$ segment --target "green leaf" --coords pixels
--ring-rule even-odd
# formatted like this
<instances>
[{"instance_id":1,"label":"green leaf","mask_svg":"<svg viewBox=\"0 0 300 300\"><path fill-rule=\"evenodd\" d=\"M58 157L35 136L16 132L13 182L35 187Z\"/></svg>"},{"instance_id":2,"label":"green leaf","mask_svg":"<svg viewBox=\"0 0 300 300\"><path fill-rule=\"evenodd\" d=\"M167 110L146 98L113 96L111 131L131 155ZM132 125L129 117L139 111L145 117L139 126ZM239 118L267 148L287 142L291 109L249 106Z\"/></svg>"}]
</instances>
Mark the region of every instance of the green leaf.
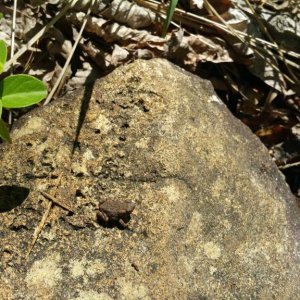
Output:
<instances>
[{"instance_id":1,"label":"green leaf","mask_svg":"<svg viewBox=\"0 0 300 300\"><path fill-rule=\"evenodd\" d=\"M0 101L0 119L2 115L2 101Z\"/></svg>"},{"instance_id":2,"label":"green leaf","mask_svg":"<svg viewBox=\"0 0 300 300\"><path fill-rule=\"evenodd\" d=\"M3 71L4 65L6 61L7 55L7 50L6 43L2 40L0 40L0 73L4 72Z\"/></svg>"},{"instance_id":3,"label":"green leaf","mask_svg":"<svg viewBox=\"0 0 300 300\"><path fill-rule=\"evenodd\" d=\"M4 121L1 118L0 120L0 138L1 138L5 141L11 143L11 139L9 133L9 132Z\"/></svg>"},{"instance_id":4,"label":"green leaf","mask_svg":"<svg viewBox=\"0 0 300 300\"><path fill-rule=\"evenodd\" d=\"M0 99L4 108L17 108L26 107L35 104L39 102L47 96L47 90L43 82L29 75L21 74L9 76L4 79L0 82Z\"/></svg>"},{"instance_id":5,"label":"green leaf","mask_svg":"<svg viewBox=\"0 0 300 300\"><path fill-rule=\"evenodd\" d=\"M3 17L3 13L0 12L0 21Z\"/></svg>"},{"instance_id":6,"label":"green leaf","mask_svg":"<svg viewBox=\"0 0 300 300\"><path fill-rule=\"evenodd\" d=\"M167 13L167 17L165 21L163 26L163 30L162 37L165 37L169 26L171 22L174 12L178 2L178 0L170 0L170 2Z\"/></svg>"}]
</instances>

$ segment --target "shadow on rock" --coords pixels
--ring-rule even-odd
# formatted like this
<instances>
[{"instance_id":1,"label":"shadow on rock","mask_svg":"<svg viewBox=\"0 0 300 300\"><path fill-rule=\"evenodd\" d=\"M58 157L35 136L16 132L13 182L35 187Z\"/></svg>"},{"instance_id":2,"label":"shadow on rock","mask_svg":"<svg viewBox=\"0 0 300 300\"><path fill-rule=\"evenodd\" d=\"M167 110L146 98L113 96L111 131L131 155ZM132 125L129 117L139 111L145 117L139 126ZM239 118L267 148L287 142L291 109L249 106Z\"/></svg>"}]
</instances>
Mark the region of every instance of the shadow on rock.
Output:
<instances>
[{"instance_id":1,"label":"shadow on rock","mask_svg":"<svg viewBox=\"0 0 300 300\"><path fill-rule=\"evenodd\" d=\"M9 186L7 185L3 185L1 186L0 187L0 213L9 211L22 204L29 194L29 189L24 187L13 185Z\"/></svg>"}]
</instances>

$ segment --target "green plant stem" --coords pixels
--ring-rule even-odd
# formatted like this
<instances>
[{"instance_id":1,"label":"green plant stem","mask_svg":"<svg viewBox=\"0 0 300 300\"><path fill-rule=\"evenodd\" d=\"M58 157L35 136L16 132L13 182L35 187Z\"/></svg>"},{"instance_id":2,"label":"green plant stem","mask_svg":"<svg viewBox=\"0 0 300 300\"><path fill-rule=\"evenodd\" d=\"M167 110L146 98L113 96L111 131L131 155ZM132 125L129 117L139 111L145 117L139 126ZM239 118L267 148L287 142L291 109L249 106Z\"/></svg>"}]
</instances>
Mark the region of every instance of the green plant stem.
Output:
<instances>
[{"instance_id":1,"label":"green plant stem","mask_svg":"<svg viewBox=\"0 0 300 300\"><path fill-rule=\"evenodd\" d=\"M165 37L169 26L170 24L175 10L178 2L178 0L170 0L170 2L167 13L167 17L165 21L163 26L163 30L162 37Z\"/></svg>"}]
</instances>

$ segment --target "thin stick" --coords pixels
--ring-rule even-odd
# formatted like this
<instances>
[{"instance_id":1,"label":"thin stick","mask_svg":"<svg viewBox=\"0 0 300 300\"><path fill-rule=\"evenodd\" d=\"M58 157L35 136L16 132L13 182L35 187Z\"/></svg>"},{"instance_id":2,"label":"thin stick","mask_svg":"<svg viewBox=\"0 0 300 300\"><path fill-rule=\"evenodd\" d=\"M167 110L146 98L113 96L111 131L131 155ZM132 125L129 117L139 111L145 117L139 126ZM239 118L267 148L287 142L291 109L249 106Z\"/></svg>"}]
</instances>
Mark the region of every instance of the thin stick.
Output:
<instances>
[{"instance_id":1,"label":"thin stick","mask_svg":"<svg viewBox=\"0 0 300 300\"><path fill-rule=\"evenodd\" d=\"M51 208L53 204L52 200L51 202L50 200L47 205L46 209L41 220L39 224L36 228L34 232L32 241L28 248L28 249L27 253L26 258L28 258L39 236L42 230L50 212Z\"/></svg>"},{"instance_id":2,"label":"thin stick","mask_svg":"<svg viewBox=\"0 0 300 300\"><path fill-rule=\"evenodd\" d=\"M51 201L49 201L47 207L39 224L36 228L34 232L32 241L28 248L26 258L27 260L29 256L40 234L44 226L51 209L53 202ZM57 180L56 185L55 192L54 190L54 195L56 194L58 186L60 182L62 177L62 173L61 173Z\"/></svg>"},{"instance_id":3,"label":"thin stick","mask_svg":"<svg viewBox=\"0 0 300 300\"><path fill-rule=\"evenodd\" d=\"M72 208L61 201L53 196L45 192L41 191L40 192L43 196L49 200L50 200L59 206L73 213L74 213L74 210Z\"/></svg>"},{"instance_id":4,"label":"thin stick","mask_svg":"<svg viewBox=\"0 0 300 300\"><path fill-rule=\"evenodd\" d=\"M282 170L294 167L300 166L300 162L297 162L293 163L287 164L283 166L278 166L279 169Z\"/></svg>"},{"instance_id":5,"label":"thin stick","mask_svg":"<svg viewBox=\"0 0 300 300\"><path fill-rule=\"evenodd\" d=\"M11 31L11 41L10 58L12 59L14 55L15 45L15 36L16 22L17 4L17 0L14 0L13 13L13 17ZM9 111L8 120L8 124L12 124L12 113L10 109ZM11 76L14 72L14 66L12 63L10 70L10 71Z\"/></svg>"},{"instance_id":6,"label":"thin stick","mask_svg":"<svg viewBox=\"0 0 300 300\"><path fill-rule=\"evenodd\" d=\"M12 27L11 36L11 44L10 59L12 59L14 55L15 43L15 36L16 22L17 4L17 0L14 0L13 15ZM13 73L13 63L10 71L12 75Z\"/></svg>"}]
</instances>

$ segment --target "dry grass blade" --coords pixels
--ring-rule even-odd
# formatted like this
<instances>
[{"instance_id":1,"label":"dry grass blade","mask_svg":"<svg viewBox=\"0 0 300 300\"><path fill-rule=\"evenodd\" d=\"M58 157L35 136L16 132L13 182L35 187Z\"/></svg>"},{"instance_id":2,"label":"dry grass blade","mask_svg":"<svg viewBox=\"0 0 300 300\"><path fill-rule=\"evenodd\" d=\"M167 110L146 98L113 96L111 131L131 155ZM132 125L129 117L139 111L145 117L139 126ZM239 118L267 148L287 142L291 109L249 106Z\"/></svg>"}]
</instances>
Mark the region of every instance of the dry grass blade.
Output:
<instances>
[{"instance_id":1,"label":"dry grass blade","mask_svg":"<svg viewBox=\"0 0 300 300\"><path fill-rule=\"evenodd\" d=\"M29 246L28 248L26 257L28 258L39 236L44 226L50 212L51 208L53 204L53 202L49 201L47 205L47 207L39 224L35 229L33 236L32 241Z\"/></svg>"},{"instance_id":2,"label":"dry grass blade","mask_svg":"<svg viewBox=\"0 0 300 300\"><path fill-rule=\"evenodd\" d=\"M17 0L14 0L13 15L12 29L11 36L11 47L10 58L13 59L15 46L15 36L16 22L17 6ZM11 75L13 72L13 64L11 67Z\"/></svg>"},{"instance_id":3,"label":"dry grass blade","mask_svg":"<svg viewBox=\"0 0 300 300\"><path fill-rule=\"evenodd\" d=\"M66 204L62 201L61 201L55 197L45 192L41 191L40 193L46 198L49 200L50 200L59 206L69 211L70 212L74 213L74 212L73 208L72 208Z\"/></svg>"},{"instance_id":4,"label":"dry grass blade","mask_svg":"<svg viewBox=\"0 0 300 300\"><path fill-rule=\"evenodd\" d=\"M298 167L300 166L300 162L296 162L294 163L290 163L283 166L279 166L277 167L281 170L290 169L288 168Z\"/></svg>"},{"instance_id":5,"label":"dry grass blade","mask_svg":"<svg viewBox=\"0 0 300 300\"><path fill-rule=\"evenodd\" d=\"M74 54L78 44L80 40L84 29L87 23L88 17L89 16L91 12L91 8L94 4L95 0L93 0L91 3L89 8L84 18L80 31L72 48L72 50L69 56L66 61L64 66L60 74L60 75L51 91L47 97L44 103L44 105L47 105L51 100L58 87L63 79L63 78L72 58Z\"/></svg>"},{"instance_id":6,"label":"dry grass blade","mask_svg":"<svg viewBox=\"0 0 300 300\"><path fill-rule=\"evenodd\" d=\"M219 19L228 29L232 31L232 32L241 42L246 43L247 43L246 39L242 36L236 33L232 27L228 24L226 22L219 14L209 2L208 0L204 0L204 3L208 11L209 11ZM270 56L272 57L271 53L265 49L260 47L256 45L252 45L253 49L257 55L261 57L262 59L265 57ZM287 79L290 83L294 84L295 83L293 79L292 79L281 71L279 67L275 64L275 59L271 64L272 68L282 75L284 77L283 78ZM272 40L273 44L275 44L281 60L285 61L284 55L280 55L280 49L276 43ZM252 38L249 35L248 38ZM248 4L250 5L249 1Z\"/></svg>"},{"instance_id":7,"label":"dry grass blade","mask_svg":"<svg viewBox=\"0 0 300 300\"><path fill-rule=\"evenodd\" d=\"M250 1L246 0L245 1L247 5L250 9L258 24L262 32L264 32L264 33L273 44L276 45L279 56L280 54L280 59L284 62L286 66L288 71L293 78L295 82L297 82L299 85L299 80L292 70L291 69L286 61L286 59L282 50L278 45L269 32L267 28L263 23L260 18L256 13L253 7L249 2ZM204 0L206 1L208 0Z\"/></svg>"},{"instance_id":8,"label":"dry grass blade","mask_svg":"<svg viewBox=\"0 0 300 300\"><path fill-rule=\"evenodd\" d=\"M53 202L51 201L49 201L47 205L46 209L41 220L39 224L35 229L33 236L33 238L28 248L26 258L28 259L29 256L40 234L44 226L51 209ZM57 178L55 191L54 192L54 196L55 196L58 186L60 183L62 177L61 173L60 176Z\"/></svg>"},{"instance_id":9,"label":"dry grass blade","mask_svg":"<svg viewBox=\"0 0 300 300\"><path fill-rule=\"evenodd\" d=\"M10 58L12 59L14 55L15 45L15 37L16 23L17 5L17 0L14 0L13 13L13 19L11 31L11 45ZM13 112L9 111L8 124L12 124L12 113ZM12 75L14 71L14 67L12 63L10 71L11 75Z\"/></svg>"},{"instance_id":10,"label":"dry grass blade","mask_svg":"<svg viewBox=\"0 0 300 300\"><path fill-rule=\"evenodd\" d=\"M5 67L6 70L9 69L12 64L16 62L18 58L22 56L25 52L31 48L33 44L45 34L61 17L65 15L65 14L71 7L75 5L78 0L71 0L71 1L67 3L59 13L58 15L57 15L42 29L25 45L9 60L6 62Z\"/></svg>"}]
</instances>

